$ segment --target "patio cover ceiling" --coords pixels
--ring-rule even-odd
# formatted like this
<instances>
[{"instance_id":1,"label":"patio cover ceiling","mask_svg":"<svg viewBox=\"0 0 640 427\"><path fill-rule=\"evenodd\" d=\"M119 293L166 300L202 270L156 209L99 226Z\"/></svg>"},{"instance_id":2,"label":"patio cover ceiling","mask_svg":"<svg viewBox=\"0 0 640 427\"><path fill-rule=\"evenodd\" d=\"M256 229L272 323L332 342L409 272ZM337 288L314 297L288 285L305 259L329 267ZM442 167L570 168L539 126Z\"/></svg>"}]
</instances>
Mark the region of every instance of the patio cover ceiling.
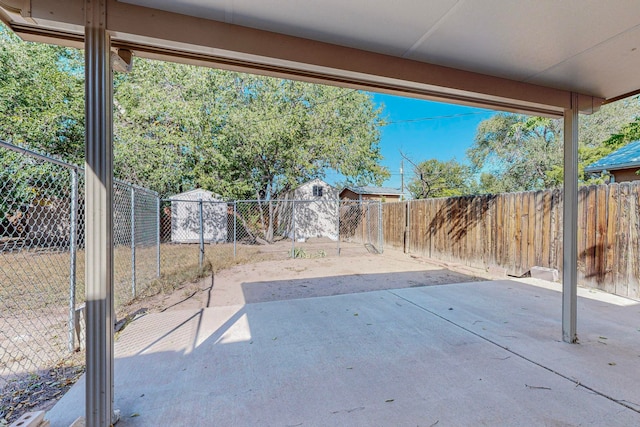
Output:
<instances>
[{"instance_id":1,"label":"patio cover ceiling","mask_svg":"<svg viewBox=\"0 0 640 427\"><path fill-rule=\"evenodd\" d=\"M334 0L312 1L273 0L267 1L241 0L104 0L107 4L107 25L114 47L126 47L141 56L339 85L443 101L560 117L570 105L570 92L580 93L580 109L588 113L605 101L627 96L640 91L640 3L635 0L604 2L597 0L530 0L526 1L488 0L407 0L399 2L371 2L367 0ZM0 17L22 38L81 47L84 35L84 0L0 0Z\"/></svg>"}]
</instances>

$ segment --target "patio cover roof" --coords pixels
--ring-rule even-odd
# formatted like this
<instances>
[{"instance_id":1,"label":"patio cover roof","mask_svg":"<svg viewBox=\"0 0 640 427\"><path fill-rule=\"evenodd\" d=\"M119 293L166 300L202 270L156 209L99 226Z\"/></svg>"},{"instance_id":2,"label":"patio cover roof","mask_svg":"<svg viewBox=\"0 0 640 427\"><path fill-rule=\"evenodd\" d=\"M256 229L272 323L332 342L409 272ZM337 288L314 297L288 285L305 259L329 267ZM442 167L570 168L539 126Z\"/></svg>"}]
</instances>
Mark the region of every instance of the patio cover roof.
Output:
<instances>
[{"instance_id":1,"label":"patio cover roof","mask_svg":"<svg viewBox=\"0 0 640 427\"><path fill-rule=\"evenodd\" d=\"M640 91L640 53L637 49L640 38L640 3L634 0L620 0L612 3L593 0L546 0L519 2L500 0L439 0L372 3L366 0L308 2L281 0L258 2L247 0L191 0L187 1L151 0L105 0L109 13L107 23L113 46L131 48L136 55L333 84L470 105L478 105L559 117L570 104L569 92L581 93L580 110L587 111L597 108L601 101L617 99ZM0 17L17 33L26 39L81 46L84 38L84 0L1 0Z\"/></svg>"}]
</instances>

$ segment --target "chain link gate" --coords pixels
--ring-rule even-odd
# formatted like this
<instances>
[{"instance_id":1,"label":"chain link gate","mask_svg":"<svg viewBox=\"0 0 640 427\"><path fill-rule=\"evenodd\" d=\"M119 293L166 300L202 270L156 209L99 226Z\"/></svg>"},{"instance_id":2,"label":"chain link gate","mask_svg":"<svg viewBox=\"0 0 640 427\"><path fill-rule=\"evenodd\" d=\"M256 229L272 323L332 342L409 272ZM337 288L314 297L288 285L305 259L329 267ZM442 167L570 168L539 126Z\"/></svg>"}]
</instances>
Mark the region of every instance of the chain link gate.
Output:
<instances>
[{"instance_id":1,"label":"chain link gate","mask_svg":"<svg viewBox=\"0 0 640 427\"><path fill-rule=\"evenodd\" d=\"M80 175L77 168L62 162L51 162L44 158L8 150L3 147L0 151L0 322L0 389L4 388L11 377L32 373L68 357L71 345L68 340L74 336L69 333L69 326L74 324L69 318L75 304L75 294L80 286L69 271L77 267L77 256L78 212L72 208L78 205Z\"/></svg>"},{"instance_id":2,"label":"chain link gate","mask_svg":"<svg viewBox=\"0 0 640 427\"><path fill-rule=\"evenodd\" d=\"M11 420L17 407L28 409L37 403L38 391L42 392L44 387L64 387L81 372L84 361L83 313L85 289L85 257L84 172L82 168L0 140L0 421ZM114 285L116 312L121 312L126 304L158 277L159 223L159 199L155 192L115 180L114 186Z\"/></svg>"},{"instance_id":3,"label":"chain link gate","mask_svg":"<svg viewBox=\"0 0 640 427\"><path fill-rule=\"evenodd\" d=\"M344 242L362 244L368 252L379 254L383 253L382 219L382 206L380 201L360 201L344 200L340 202L340 240Z\"/></svg>"}]
</instances>

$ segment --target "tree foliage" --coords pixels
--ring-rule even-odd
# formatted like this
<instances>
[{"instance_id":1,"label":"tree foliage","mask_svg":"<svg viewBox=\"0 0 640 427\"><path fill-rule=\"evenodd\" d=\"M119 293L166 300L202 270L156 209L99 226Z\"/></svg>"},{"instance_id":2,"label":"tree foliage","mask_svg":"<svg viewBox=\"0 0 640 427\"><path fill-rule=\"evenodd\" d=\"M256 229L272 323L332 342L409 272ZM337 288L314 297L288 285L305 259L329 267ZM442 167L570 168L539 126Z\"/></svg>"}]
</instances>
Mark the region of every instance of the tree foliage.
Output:
<instances>
[{"instance_id":1,"label":"tree foliage","mask_svg":"<svg viewBox=\"0 0 640 427\"><path fill-rule=\"evenodd\" d=\"M561 186L563 181L563 121L506 113L499 113L479 124L474 143L467 153L469 158L478 177L478 192L493 193L534 190ZM591 115L580 115L579 128L579 179L581 183L591 183L599 181L584 174L584 167L615 150L623 145L640 137L640 104L637 97L633 97L603 106L599 111Z\"/></svg>"},{"instance_id":2,"label":"tree foliage","mask_svg":"<svg viewBox=\"0 0 640 427\"><path fill-rule=\"evenodd\" d=\"M388 176L388 171L380 165L379 135L380 117L369 96L361 92L284 80L171 64L137 61L135 72L120 78L116 85L116 163L119 173L130 176L166 194L179 192L187 188L204 187L229 198L268 199L312 178L323 177L326 169L331 168L355 180L379 183Z\"/></svg>"},{"instance_id":3,"label":"tree foliage","mask_svg":"<svg viewBox=\"0 0 640 427\"><path fill-rule=\"evenodd\" d=\"M12 143L24 145L62 157L71 162L80 162L84 155L84 78L82 74L75 71L78 64L82 65L82 56L78 50L47 45L21 42L15 35L4 26L0 26L0 138Z\"/></svg>"},{"instance_id":4,"label":"tree foliage","mask_svg":"<svg viewBox=\"0 0 640 427\"><path fill-rule=\"evenodd\" d=\"M595 177L584 174L585 167L632 141L640 139L640 126L638 122L640 115L640 103L638 97L631 97L601 107L599 111L591 115L581 115L579 127L579 179L582 184L596 184L604 182L604 177ZM555 172L561 182L562 171L558 168Z\"/></svg>"},{"instance_id":5,"label":"tree foliage","mask_svg":"<svg viewBox=\"0 0 640 427\"><path fill-rule=\"evenodd\" d=\"M264 199L268 199L282 191L286 191L312 178L323 177L325 169L332 169L352 179L380 184L390 174L378 164L382 157L378 146L380 119L369 96L358 91L245 75L237 75L234 97L226 114L227 123L215 145L229 163L226 170L235 188L234 196Z\"/></svg>"},{"instance_id":6,"label":"tree foliage","mask_svg":"<svg viewBox=\"0 0 640 427\"><path fill-rule=\"evenodd\" d=\"M216 128L223 119L216 104L218 79L213 70L182 66L178 64L136 60L133 73L117 76L114 82L114 165L116 175L153 189L165 196L200 187L209 188L205 173L212 172L211 181L219 181L218 173L222 160L218 152L211 147Z\"/></svg>"},{"instance_id":7,"label":"tree foliage","mask_svg":"<svg viewBox=\"0 0 640 427\"><path fill-rule=\"evenodd\" d=\"M560 136L559 122L554 120L507 113L499 113L479 124L473 146L466 152L475 170L485 174L491 174L497 178L493 182L493 191L510 192L552 187L557 183L546 173L553 169L562 159L562 144Z\"/></svg>"},{"instance_id":8,"label":"tree foliage","mask_svg":"<svg viewBox=\"0 0 640 427\"><path fill-rule=\"evenodd\" d=\"M114 75L114 165L116 177L157 190L163 197L200 186L229 198L269 198L311 178L323 177L326 169L336 170L353 182L379 184L390 175L380 164L380 114L369 95L357 91L135 58L133 73ZM82 163L84 156L84 67L82 53L78 50L22 42L4 27L0 27L0 138L55 155L74 163Z\"/></svg>"},{"instance_id":9,"label":"tree foliage","mask_svg":"<svg viewBox=\"0 0 640 427\"><path fill-rule=\"evenodd\" d=\"M413 198L418 199L441 197L449 197L465 195L471 193L472 179L472 173L471 168L452 159L448 161L440 161L436 159L429 159L414 165L414 177L408 182L408 188Z\"/></svg>"},{"instance_id":10,"label":"tree foliage","mask_svg":"<svg viewBox=\"0 0 640 427\"><path fill-rule=\"evenodd\" d=\"M74 163L81 162L84 156L84 77L75 72L77 64L82 63L82 55L76 50L53 46L21 42L10 30L0 24L0 139L11 143L25 146L55 155ZM10 218L21 214L33 199L66 196L69 191L69 173L62 168L30 159L20 154L0 149L0 231L7 232Z\"/></svg>"},{"instance_id":11,"label":"tree foliage","mask_svg":"<svg viewBox=\"0 0 640 427\"><path fill-rule=\"evenodd\" d=\"M636 116L633 122L627 123L622 127L618 133L612 134L608 138L603 141L605 146L609 148L614 150L619 148L631 142L635 141L640 140L640 117Z\"/></svg>"}]
</instances>

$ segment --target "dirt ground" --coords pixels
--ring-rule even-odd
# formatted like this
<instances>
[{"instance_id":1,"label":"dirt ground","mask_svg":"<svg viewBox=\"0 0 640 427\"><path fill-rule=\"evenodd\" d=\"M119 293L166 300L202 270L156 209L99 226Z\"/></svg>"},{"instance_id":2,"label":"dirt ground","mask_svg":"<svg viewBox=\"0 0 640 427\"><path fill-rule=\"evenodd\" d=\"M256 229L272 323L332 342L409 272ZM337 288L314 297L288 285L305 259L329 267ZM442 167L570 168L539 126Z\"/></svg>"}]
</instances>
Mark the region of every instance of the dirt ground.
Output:
<instances>
[{"instance_id":1,"label":"dirt ground","mask_svg":"<svg viewBox=\"0 0 640 427\"><path fill-rule=\"evenodd\" d=\"M385 254L366 254L344 257L333 256L302 259L271 260L250 264L235 266L212 275L196 283L186 284L181 288L170 294L158 295L133 304L130 311L147 310L158 311L190 309L312 297L336 295L388 289L437 285L483 280L472 272L458 272L445 268L441 265L408 255L396 250L385 250Z\"/></svg>"}]
</instances>

